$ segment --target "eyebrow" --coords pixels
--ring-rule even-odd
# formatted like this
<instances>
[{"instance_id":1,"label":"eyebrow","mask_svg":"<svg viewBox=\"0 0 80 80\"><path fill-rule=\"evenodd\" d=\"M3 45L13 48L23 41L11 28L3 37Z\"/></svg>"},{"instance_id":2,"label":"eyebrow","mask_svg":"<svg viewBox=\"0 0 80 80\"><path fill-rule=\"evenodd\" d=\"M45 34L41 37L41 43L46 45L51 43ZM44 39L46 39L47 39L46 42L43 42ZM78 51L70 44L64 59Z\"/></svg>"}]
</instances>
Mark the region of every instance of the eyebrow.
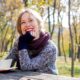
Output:
<instances>
[{"instance_id":1,"label":"eyebrow","mask_svg":"<svg viewBox=\"0 0 80 80\"><path fill-rule=\"evenodd\" d=\"M24 21L26 20L22 20L20 21Z\"/></svg>"}]
</instances>

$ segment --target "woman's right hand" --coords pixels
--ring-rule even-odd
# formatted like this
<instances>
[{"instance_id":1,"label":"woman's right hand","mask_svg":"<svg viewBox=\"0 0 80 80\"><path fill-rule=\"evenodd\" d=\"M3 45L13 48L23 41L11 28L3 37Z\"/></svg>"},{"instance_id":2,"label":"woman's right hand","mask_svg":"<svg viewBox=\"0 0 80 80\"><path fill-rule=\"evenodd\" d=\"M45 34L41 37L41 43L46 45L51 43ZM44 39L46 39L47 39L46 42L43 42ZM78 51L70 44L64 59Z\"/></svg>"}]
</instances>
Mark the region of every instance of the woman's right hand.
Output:
<instances>
[{"instance_id":1,"label":"woman's right hand","mask_svg":"<svg viewBox=\"0 0 80 80\"><path fill-rule=\"evenodd\" d=\"M22 35L19 37L18 48L19 50L22 49L26 48L27 50L28 46L28 44L35 38L29 33L31 32L26 32L26 34Z\"/></svg>"},{"instance_id":2,"label":"woman's right hand","mask_svg":"<svg viewBox=\"0 0 80 80\"><path fill-rule=\"evenodd\" d=\"M22 42L26 42L26 43L30 42L34 39L34 35L33 37L30 32L26 32L26 34L20 36L19 38Z\"/></svg>"},{"instance_id":3,"label":"woman's right hand","mask_svg":"<svg viewBox=\"0 0 80 80\"><path fill-rule=\"evenodd\" d=\"M30 27L25 28L25 30L24 30L23 34L24 36L27 32L31 33L29 34L34 37L34 40L39 38L39 32L36 32L34 28L30 26Z\"/></svg>"}]
</instances>

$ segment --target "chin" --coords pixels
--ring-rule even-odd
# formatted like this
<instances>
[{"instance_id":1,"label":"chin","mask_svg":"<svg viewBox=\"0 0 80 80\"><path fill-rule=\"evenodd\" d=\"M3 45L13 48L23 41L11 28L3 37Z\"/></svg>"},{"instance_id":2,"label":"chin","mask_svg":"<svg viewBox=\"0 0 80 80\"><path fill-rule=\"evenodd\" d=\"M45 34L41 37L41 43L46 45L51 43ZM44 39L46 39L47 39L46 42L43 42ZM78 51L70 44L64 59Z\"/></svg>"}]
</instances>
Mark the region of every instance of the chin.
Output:
<instances>
[{"instance_id":1,"label":"chin","mask_svg":"<svg viewBox=\"0 0 80 80\"><path fill-rule=\"evenodd\" d=\"M22 32L23 35L27 33L26 32Z\"/></svg>"}]
</instances>

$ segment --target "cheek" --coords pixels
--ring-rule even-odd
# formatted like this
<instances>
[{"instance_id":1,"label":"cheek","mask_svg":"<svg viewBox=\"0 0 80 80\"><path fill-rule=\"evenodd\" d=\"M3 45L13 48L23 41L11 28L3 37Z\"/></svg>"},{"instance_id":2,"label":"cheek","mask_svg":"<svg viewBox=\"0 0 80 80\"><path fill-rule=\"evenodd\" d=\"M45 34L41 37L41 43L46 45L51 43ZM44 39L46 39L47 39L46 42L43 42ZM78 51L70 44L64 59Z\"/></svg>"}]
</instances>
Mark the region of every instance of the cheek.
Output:
<instances>
[{"instance_id":1,"label":"cheek","mask_svg":"<svg viewBox=\"0 0 80 80\"><path fill-rule=\"evenodd\" d=\"M21 30L24 31L25 27L23 26L21 26Z\"/></svg>"},{"instance_id":2,"label":"cheek","mask_svg":"<svg viewBox=\"0 0 80 80\"><path fill-rule=\"evenodd\" d=\"M21 26L22 35L23 34L27 33L25 31L25 27Z\"/></svg>"},{"instance_id":3,"label":"cheek","mask_svg":"<svg viewBox=\"0 0 80 80\"><path fill-rule=\"evenodd\" d=\"M38 31L39 27L38 23L34 23L35 30L36 28Z\"/></svg>"}]
</instances>

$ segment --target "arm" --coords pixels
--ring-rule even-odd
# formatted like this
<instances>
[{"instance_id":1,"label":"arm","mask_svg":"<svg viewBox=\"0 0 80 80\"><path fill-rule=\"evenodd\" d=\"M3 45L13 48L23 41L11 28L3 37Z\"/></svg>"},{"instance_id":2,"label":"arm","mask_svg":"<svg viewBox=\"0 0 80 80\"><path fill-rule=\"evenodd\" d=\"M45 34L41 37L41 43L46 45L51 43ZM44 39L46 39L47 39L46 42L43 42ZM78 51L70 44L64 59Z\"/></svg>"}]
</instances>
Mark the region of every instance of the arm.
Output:
<instances>
[{"instance_id":1,"label":"arm","mask_svg":"<svg viewBox=\"0 0 80 80\"><path fill-rule=\"evenodd\" d=\"M18 44L18 43L17 39L14 43L13 47L12 48L9 53L5 59L12 59L12 65L10 66L13 66L16 60L16 54L18 50L17 48Z\"/></svg>"},{"instance_id":2,"label":"arm","mask_svg":"<svg viewBox=\"0 0 80 80\"><path fill-rule=\"evenodd\" d=\"M52 50L54 49L48 46L46 48L45 47L43 51L41 51L41 52L37 57L30 59L28 53L26 49L21 49L23 50L19 51L19 58L22 71L23 70L31 70L38 69L50 62L51 60L55 61L56 57L55 56L56 53L55 50Z\"/></svg>"}]
</instances>

